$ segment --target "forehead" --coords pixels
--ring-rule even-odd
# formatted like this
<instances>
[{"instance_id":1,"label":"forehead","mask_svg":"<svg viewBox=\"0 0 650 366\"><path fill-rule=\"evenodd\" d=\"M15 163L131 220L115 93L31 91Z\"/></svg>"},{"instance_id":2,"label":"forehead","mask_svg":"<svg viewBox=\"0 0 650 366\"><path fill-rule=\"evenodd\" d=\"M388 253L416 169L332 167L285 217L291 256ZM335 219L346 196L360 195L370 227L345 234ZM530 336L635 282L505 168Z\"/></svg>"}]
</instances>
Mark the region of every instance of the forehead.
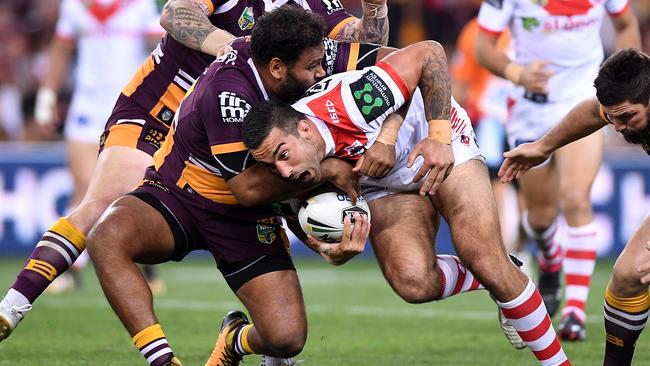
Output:
<instances>
[{"instance_id":1,"label":"forehead","mask_svg":"<svg viewBox=\"0 0 650 366\"><path fill-rule=\"evenodd\" d=\"M633 113L643 108L643 104L633 104L627 101L618 104L607 106L603 106L604 111L608 114L614 116L629 113Z\"/></svg>"},{"instance_id":2,"label":"forehead","mask_svg":"<svg viewBox=\"0 0 650 366\"><path fill-rule=\"evenodd\" d=\"M277 149L280 145L287 142L286 139L288 135L286 132L276 127L271 129L269 134L263 141L257 149L252 152L254 157L259 161L265 162L274 161L274 156Z\"/></svg>"},{"instance_id":3,"label":"forehead","mask_svg":"<svg viewBox=\"0 0 650 366\"><path fill-rule=\"evenodd\" d=\"M296 64L307 64L317 59L324 57L324 47L321 42L318 46L312 47L307 48L303 50L298 59Z\"/></svg>"}]
</instances>

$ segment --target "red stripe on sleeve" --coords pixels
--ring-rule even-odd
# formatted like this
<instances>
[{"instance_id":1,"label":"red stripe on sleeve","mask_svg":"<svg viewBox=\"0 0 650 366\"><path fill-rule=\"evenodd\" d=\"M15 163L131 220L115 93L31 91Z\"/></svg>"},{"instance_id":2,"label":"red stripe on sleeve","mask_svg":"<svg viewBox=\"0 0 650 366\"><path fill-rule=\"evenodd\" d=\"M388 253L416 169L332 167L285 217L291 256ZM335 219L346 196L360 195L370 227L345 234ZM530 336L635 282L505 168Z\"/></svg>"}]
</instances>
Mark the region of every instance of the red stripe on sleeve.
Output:
<instances>
[{"instance_id":1,"label":"red stripe on sleeve","mask_svg":"<svg viewBox=\"0 0 650 366\"><path fill-rule=\"evenodd\" d=\"M405 83L393 68L387 63L383 61L380 61L375 64L387 73L397 85L404 97L406 101L412 96L408 89Z\"/></svg>"}]
</instances>

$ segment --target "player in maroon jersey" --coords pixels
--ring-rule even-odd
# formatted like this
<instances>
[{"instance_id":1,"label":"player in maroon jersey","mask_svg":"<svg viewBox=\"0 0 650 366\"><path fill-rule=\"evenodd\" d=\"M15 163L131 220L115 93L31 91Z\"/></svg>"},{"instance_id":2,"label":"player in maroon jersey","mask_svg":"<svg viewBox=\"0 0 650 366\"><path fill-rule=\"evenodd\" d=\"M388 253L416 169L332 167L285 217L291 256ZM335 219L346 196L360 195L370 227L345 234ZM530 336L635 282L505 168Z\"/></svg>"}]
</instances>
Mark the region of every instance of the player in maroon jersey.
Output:
<instances>
[{"instance_id":1,"label":"player in maroon jersey","mask_svg":"<svg viewBox=\"0 0 650 366\"><path fill-rule=\"evenodd\" d=\"M284 0L269 1L259 0L170 0L165 6L161 20L162 25L168 30L157 47L145 61L119 96L100 141L100 153L86 194L79 206L67 216L59 219L44 235L0 304L0 341L6 338L24 317L25 313L50 283L68 268L85 248L86 235L109 204L139 184L147 167L153 164L152 156L164 141L181 99L195 80L235 36L249 35L258 17L266 11L276 8L288 2ZM364 11L362 19L356 19L346 11L339 0L301 0L291 2L304 9L309 9L325 18L328 36L342 41L353 42L386 43L388 35L386 0L362 0ZM346 50L350 65L354 68L358 62L363 62L363 55L374 55L377 47L363 44L353 44L342 48L338 52ZM327 42L325 71L331 69L337 54L337 42Z\"/></svg>"},{"instance_id":2,"label":"player in maroon jersey","mask_svg":"<svg viewBox=\"0 0 650 366\"><path fill-rule=\"evenodd\" d=\"M88 249L107 298L139 349L148 360L157 354L157 362L167 362L174 356L153 311L151 295L143 284L141 275L134 270L137 260L152 263L181 259L192 250L203 249L210 251L228 284L246 306L256 326L249 324L241 312L226 317L210 366L221 359L234 366L244 354L261 353L279 357L290 357L298 353L304 345L306 334L306 316L295 270L286 246L287 242L271 203L312 187L297 187L282 180L254 161L241 141L240 126L251 105L266 98L291 98L331 71L340 72L364 62L374 63L374 58L338 58L337 55L352 55L349 45L323 40L326 28L319 16L295 6L285 6L259 17L249 44L244 38L234 41L229 52L207 68L182 102L165 141L154 157L154 166L147 170L144 181L136 190L114 202L91 231L88 238ZM361 252L369 227L363 224L339 245L351 253ZM153 352L158 347L165 349L166 353ZM342 164L333 158L330 164ZM329 166L333 172L339 166Z\"/></svg>"},{"instance_id":3,"label":"player in maroon jersey","mask_svg":"<svg viewBox=\"0 0 650 366\"><path fill-rule=\"evenodd\" d=\"M422 42L407 47L386 57L375 66L329 77L316 84L292 107L277 101L263 102L253 107L245 119L242 137L255 158L289 181L305 184L319 180L321 176L320 162L329 156L356 162L376 144L394 146L397 157L395 167L384 178L362 178L362 192L372 211L371 241L384 275L394 290L408 302L419 303L442 299L463 292L485 287L496 301L502 312L530 348L541 365L570 365L554 331L541 297L532 281L510 263L500 236L498 218L486 166L478 148L466 112L452 100L446 64L432 61L442 47L434 42ZM435 255L435 237L440 214L450 225L453 244L459 257ZM381 129L385 118L410 100L410 107L399 129L390 133ZM310 243L313 248L322 250L324 246L312 237ZM445 153L453 148L453 159L445 160Z\"/></svg>"}]
</instances>

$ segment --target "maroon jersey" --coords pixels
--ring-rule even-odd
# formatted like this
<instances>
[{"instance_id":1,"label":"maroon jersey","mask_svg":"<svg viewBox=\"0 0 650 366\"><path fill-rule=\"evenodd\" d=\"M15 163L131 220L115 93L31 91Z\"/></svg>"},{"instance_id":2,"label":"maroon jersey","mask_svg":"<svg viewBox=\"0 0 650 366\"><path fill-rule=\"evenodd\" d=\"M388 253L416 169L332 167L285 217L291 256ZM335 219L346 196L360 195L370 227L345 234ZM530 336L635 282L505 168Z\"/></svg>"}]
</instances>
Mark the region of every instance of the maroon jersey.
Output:
<instances>
[{"instance_id":1,"label":"maroon jersey","mask_svg":"<svg viewBox=\"0 0 650 366\"><path fill-rule=\"evenodd\" d=\"M238 202L225 182L256 162L242 142L241 130L243 119L254 103L269 99L250 55L250 46L240 38L234 42L230 53L208 67L205 74L201 76L183 101L178 113L162 146L154 155L156 174L156 178L182 189L195 193L212 202L235 206ZM325 40L326 53L323 64L330 74L356 68L359 49L358 45Z\"/></svg>"},{"instance_id":2,"label":"maroon jersey","mask_svg":"<svg viewBox=\"0 0 650 366\"><path fill-rule=\"evenodd\" d=\"M171 122L182 98L195 80L214 59L214 57L191 49L181 44L168 34L165 34L158 46L141 66L122 93L133 100L153 117L167 125ZM266 0L203 0L211 13L209 20L217 27L237 36L250 35L256 19L265 12L276 8L291 1L283 0L270 1ZM324 17L330 36L335 36L345 24L355 19L344 9L339 0L298 0L293 2Z\"/></svg>"}]
</instances>

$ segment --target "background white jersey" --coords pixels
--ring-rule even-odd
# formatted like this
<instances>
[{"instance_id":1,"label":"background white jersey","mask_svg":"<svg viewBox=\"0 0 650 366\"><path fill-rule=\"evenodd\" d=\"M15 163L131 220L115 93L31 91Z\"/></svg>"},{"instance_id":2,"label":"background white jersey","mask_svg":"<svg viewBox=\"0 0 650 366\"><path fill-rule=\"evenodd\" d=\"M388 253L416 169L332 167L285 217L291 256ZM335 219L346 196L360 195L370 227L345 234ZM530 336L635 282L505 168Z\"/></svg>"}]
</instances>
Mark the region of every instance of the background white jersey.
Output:
<instances>
[{"instance_id":1,"label":"background white jersey","mask_svg":"<svg viewBox=\"0 0 650 366\"><path fill-rule=\"evenodd\" d=\"M63 0L60 7L59 17L56 27L56 37L76 43L77 52L74 82L74 92L66 120L64 134L66 139L96 143L102 133L105 124L122 89L150 53L148 40L155 35L161 35L165 32L159 24L160 17L154 0Z\"/></svg>"},{"instance_id":2,"label":"background white jersey","mask_svg":"<svg viewBox=\"0 0 650 366\"><path fill-rule=\"evenodd\" d=\"M587 96L594 93L592 84L597 74L598 68L603 59L603 53L600 30L605 12L615 16L623 13L629 5L628 0L485 0L481 7L478 19L482 30L495 34L502 32L506 27L510 28L515 56L515 62L522 65L528 64L535 60L549 60L549 69L555 73L550 79L548 85L548 101L553 102L574 98L579 95ZM524 87L518 87L513 90L515 98L524 94Z\"/></svg>"},{"instance_id":3,"label":"background white jersey","mask_svg":"<svg viewBox=\"0 0 650 366\"><path fill-rule=\"evenodd\" d=\"M315 123L325 142L326 156L334 156L354 162L375 142L385 118L404 104L410 97L405 85L389 65L381 62L377 65L358 71L347 72L334 75L316 84L308 90L307 95L292 106ZM428 123L421 94L418 88L412 97L410 107L398 134L395 166L388 175L380 179L364 177L361 182L363 195L368 201L395 191L409 191L418 190L422 181L413 185L412 180L424 160L419 156L411 168L407 168L407 159L413 148L428 135ZM452 128L452 147L455 159L455 165L477 158L482 159L470 120L465 110L452 98L451 116Z\"/></svg>"},{"instance_id":4,"label":"background white jersey","mask_svg":"<svg viewBox=\"0 0 650 366\"><path fill-rule=\"evenodd\" d=\"M56 28L56 37L77 42L77 59L75 75L75 89L82 92L98 92L109 91L116 98L121 90L149 53L146 35L161 34L165 32L159 24L160 15L157 10L154 0L63 0Z\"/></svg>"}]
</instances>

